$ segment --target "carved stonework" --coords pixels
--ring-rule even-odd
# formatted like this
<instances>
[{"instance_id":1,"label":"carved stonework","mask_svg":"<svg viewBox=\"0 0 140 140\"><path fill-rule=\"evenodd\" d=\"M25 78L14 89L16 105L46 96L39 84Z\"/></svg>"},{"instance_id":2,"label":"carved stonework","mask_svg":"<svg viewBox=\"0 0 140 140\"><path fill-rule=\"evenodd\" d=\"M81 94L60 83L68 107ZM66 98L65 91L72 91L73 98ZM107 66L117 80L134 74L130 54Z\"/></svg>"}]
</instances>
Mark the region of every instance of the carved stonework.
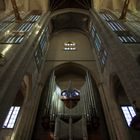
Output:
<instances>
[{"instance_id":1,"label":"carved stonework","mask_svg":"<svg viewBox=\"0 0 140 140\"><path fill-rule=\"evenodd\" d=\"M123 8L121 15L119 19L125 19L126 17L126 13L127 15L128 8L130 1L131 0L125 0Z\"/></svg>"},{"instance_id":2,"label":"carved stonework","mask_svg":"<svg viewBox=\"0 0 140 140\"><path fill-rule=\"evenodd\" d=\"M19 13L17 5L15 0L11 0L11 1L13 8L16 20L16 22L21 22L22 20Z\"/></svg>"}]
</instances>

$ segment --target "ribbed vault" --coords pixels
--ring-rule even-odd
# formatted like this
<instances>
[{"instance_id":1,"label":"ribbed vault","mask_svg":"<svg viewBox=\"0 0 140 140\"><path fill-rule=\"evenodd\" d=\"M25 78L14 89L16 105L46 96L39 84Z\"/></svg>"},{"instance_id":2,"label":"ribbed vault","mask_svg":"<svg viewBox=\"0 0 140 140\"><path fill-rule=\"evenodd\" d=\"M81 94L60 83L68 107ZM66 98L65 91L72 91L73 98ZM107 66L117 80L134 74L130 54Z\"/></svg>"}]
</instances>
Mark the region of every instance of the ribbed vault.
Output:
<instances>
[{"instance_id":1,"label":"ribbed vault","mask_svg":"<svg viewBox=\"0 0 140 140\"><path fill-rule=\"evenodd\" d=\"M60 3L60 0L16 0L19 7L23 10L29 11L30 10L39 10L48 11L46 10L53 8L51 9L56 10L64 8L79 8L88 9L93 7L97 10L105 9L116 10L121 10L124 0L62 0ZM130 0L129 9L129 10L134 11L139 10L140 8L140 1L138 0ZM12 8L11 5L11 0L0 0L0 5L5 2L6 6L6 9L9 10Z\"/></svg>"}]
</instances>

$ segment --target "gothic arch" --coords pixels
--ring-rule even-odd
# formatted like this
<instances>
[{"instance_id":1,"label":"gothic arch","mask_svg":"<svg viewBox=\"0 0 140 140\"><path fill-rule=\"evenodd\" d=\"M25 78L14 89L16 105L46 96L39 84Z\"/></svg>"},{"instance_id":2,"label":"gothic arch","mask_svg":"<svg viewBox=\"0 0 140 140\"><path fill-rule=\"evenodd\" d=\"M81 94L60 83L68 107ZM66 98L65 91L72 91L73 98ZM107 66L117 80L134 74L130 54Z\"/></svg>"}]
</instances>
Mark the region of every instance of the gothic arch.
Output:
<instances>
[{"instance_id":1,"label":"gothic arch","mask_svg":"<svg viewBox=\"0 0 140 140\"><path fill-rule=\"evenodd\" d=\"M51 70L50 74L54 71L56 71L55 74L56 72L56 76L60 71L60 74L63 74L63 70L64 71L70 68L71 67L75 68L74 69L73 72L74 70L76 74L77 73L83 77L87 76L86 75L86 72L89 72L90 74L90 70L86 67L80 64L72 62L66 62L68 63L63 63L59 65L58 65L54 68ZM93 80L97 85L98 82L94 76L94 75L91 74Z\"/></svg>"}]
</instances>

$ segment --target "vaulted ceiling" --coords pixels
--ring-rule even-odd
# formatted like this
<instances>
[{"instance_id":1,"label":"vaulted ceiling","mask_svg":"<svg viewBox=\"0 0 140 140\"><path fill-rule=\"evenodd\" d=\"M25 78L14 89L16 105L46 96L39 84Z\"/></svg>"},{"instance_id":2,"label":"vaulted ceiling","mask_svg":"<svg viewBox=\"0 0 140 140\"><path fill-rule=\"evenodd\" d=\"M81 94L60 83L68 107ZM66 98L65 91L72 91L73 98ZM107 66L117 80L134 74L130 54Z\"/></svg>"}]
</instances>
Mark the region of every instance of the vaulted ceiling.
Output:
<instances>
[{"instance_id":1,"label":"vaulted ceiling","mask_svg":"<svg viewBox=\"0 0 140 140\"><path fill-rule=\"evenodd\" d=\"M122 7L124 0L16 0L18 5L21 9L25 11L36 10L40 10L47 11L48 9L55 10L66 8L81 8L86 9L91 8L91 7L96 9L97 10L103 9L118 10L122 9ZM130 0L129 9L129 10L134 11L139 10L140 8L140 0ZM11 0L0 0L0 9L3 10L5 9L3 8L4 6L6 10L11 10L12 8L11 4Z\"/></svg>"},{"instance_id":2,"label":"vaulted ceiling","mask_svg":"<svg viewBox=\"0 0 140 140\"><path fill-rule=\"evenodd\" d=\"M64 13L56 16L52 18L51 22L53 29L53 30L51 31L56 32L63 29L64 30L68 29L67 30L75 29L84 31L88 31L89 25L89 21L90 23L89 17L83 14L78 13L74 13L70 12L68 13Z\"/></svg>"}]
</instances>

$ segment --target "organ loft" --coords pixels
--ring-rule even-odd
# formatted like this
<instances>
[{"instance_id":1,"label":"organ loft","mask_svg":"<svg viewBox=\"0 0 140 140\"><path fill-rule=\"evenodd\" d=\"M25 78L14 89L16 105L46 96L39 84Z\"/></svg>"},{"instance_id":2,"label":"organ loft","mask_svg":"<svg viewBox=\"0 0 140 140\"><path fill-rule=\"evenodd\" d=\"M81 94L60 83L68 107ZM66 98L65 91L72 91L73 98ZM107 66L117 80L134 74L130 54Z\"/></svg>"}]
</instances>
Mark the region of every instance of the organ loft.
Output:
<instances>
[{"instance_id":1,"label":"organ loft","mask_svg":"<svg viewBox=\"0 0 140 140\"><path fill-rule=\"evenodd\" d=\"M140 140L140 0L0 0L0 140Z\"/></svg>"}]
</instances>

